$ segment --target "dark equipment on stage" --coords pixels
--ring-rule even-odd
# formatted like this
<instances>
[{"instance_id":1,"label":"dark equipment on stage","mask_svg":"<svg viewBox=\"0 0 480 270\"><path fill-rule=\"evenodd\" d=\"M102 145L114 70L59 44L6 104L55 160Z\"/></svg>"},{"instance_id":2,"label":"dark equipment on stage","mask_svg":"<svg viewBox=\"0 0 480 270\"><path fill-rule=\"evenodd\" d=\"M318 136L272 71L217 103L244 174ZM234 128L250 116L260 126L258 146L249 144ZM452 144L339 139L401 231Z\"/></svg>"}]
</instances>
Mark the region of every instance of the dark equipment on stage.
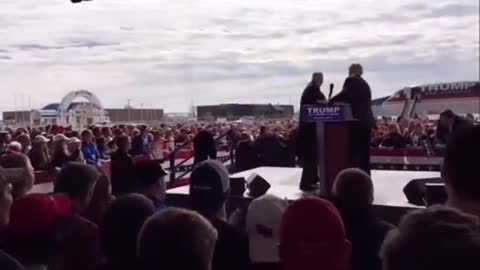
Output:
<instances>
[{"instance_id":1,"label":"dark equipment on stage","mask_svg":"<svg viewBox=\"0 0 480 270\"><path fill-rule=\"evenodd\" d=\"M247 184L245 178L241 177L231 177L230 180L230 194L233 196L243 196L246 190Z\"/></svg>"},{"instance_id":2,"label":"dark equipment on stage","mask_svg":"<svg viewBox=\"0 0 480 270\"><path fill-rule=\"evenodd\" d=\"M405 195L409 202L415 205L422 206L426 206L428 201L427 198L427 185L431 189L434 184L438 186L433 189L439 189L439 185L444 188L441 184L443 184L443 180L440 178L423 178L421 179L413 179L404 187L403 191ZM430 196L436 196L428 199L431 201L438 201L442 199L435 197L439 194L438 190L433 190L435 191L430 191Z\"/></svg>"},{"instance_id":3,"label":"dark equipment on stage","mask_svg":"<svg viewBox=\"0 0 480 270\"><path fill-rule=\"evenodd\" d=\"M429 206L437 204L445 204L448 198L448 196L445 189L445 184L441 183L440 184L432 183L427 183L426 186L426 202L427 206Z\"/></svg>"},{"instance_id":4,"label":"dark equipment on stage","mask_svg":"<svg viewBox=\"0 0 480 270\"><path fill-rule=\"evenodd\" d=\"M257 174L252 174L247 180L249 192L249 195L255 198L259 197L263 195L270 189L271 185L264 178Z\"/></svg>"}]
</instances>

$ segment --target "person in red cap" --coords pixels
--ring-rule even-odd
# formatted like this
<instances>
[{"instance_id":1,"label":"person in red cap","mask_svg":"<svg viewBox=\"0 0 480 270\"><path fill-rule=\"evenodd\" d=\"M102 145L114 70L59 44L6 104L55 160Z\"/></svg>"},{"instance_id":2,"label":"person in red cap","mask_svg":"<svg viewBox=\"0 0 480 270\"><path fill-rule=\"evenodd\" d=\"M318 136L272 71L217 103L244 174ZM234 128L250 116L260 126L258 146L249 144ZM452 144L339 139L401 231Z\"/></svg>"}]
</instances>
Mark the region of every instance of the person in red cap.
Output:
<instances>
[{"instance_id":1,"label":"person in red cap","mask_svg":"<svg viewBox=\"0 0 480 270\"><path fill-rule=\"evenodd\" d=\"M346 238L346 234L343 222L340 215L335 207L330 203L322 199L314 197L309 197L293 202L288 208L283 216L280 228L280 238L279 255L285 270L344 270L348 269L351 251L351 244Z\"/></svg>"},{"instance_id":2,"label":"person in red cap","mask_svg":"<svg viewBox=\"0 0 480 270\"><path fill-rule=\"evenodd\" d=\"M56 241L57 235L56 226L57 222L69 214L73 211L72 204L69 198L64 195L58 195L52 196L44 194L31 194L16 200L12 206L10 217L10 222L8 226L7 245L10 253L28 267L50 266L55 254L57 245Z\"/></svg>"}]
</instances>

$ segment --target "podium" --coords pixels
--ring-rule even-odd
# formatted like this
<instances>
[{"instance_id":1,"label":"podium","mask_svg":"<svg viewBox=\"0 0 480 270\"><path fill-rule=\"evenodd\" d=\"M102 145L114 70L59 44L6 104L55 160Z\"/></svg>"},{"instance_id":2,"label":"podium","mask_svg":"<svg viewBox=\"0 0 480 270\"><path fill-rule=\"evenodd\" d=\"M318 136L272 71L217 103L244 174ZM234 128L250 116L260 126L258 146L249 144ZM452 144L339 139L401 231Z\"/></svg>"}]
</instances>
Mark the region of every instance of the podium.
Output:
<instances>
[{"instance_id":1,"label":"podium","mask_svg":"<svg viewBox=\"0 0 480 270\"><path fill-rule=\"evenodd\" d=\"M330 104L326 102L315 105L306 105L302 107L303 119L304 122L315 123L316 127L318 174L320 182L320 195L329 197L331 193L336 176L344 169L349 168L353 166L351 151L350 139L352 135L350 130L356 121L352 115L350 105L345 103L334 103Z\"/></svg>"}]
</instances>

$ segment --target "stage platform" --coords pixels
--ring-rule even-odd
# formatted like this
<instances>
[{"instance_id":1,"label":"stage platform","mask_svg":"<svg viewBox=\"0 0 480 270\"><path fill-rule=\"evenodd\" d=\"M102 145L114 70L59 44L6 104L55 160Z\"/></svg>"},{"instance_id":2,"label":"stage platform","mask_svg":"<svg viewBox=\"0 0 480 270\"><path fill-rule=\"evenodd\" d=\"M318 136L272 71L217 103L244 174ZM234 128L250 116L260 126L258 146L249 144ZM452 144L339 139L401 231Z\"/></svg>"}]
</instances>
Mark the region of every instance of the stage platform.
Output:
<instances>
[{"instance_id":1,"label":"stage platform","mask_svg":"<svg viewBox=\"0 0 480 270\"><path fill-rule=\"evenodd\" d=\"M374 185L374 194L375 196L374 205L396 207L409 207L414 208L419 207L409 203L403 193L403 188L411 179L425 178L440 177L440 172L397 171L391 171L375 170L371 172ZM268 193L290 200L295 200L310 194L302 192L299 188L299 184L302 172L301 168L260 167L255 169L246 171L231 175L231 177L242 177L246 178L254 172L266 179L272 186ZM176 196L188 195L189 189L188 185L169 190L167 194ZM247 191L244 196L245 199L251 199Z\"/></svg>"},{"instance_id":2,"label":"stage platform","mask_svg":"<svg viewBox=\"0 0 480 270\"><path fill-rule=\"evenodd\" d=\"M415 171L372 170L372 178L374 185L374 209L379 216L393 223L397 223L400 217L407 211L420 207L409 203L403 193L403 189L406 184L413 179L440 177L440 172ZM303 192L299 189L299 185L302 169L298 168L260 167L255 169L238 173L231 175L233 177L248 177L254 172L265 178L273 186L267 192L292 201L312 194ZM189 191L189 185L167 190L167 198L168 204L174 206L189 207L188 197ZM234 207L240 205L248 204L252 199L247 192L242 196L232 196L231 200ZM49 193L53 191L53 183L43 183L45 184L35 185L31 192L34 193Z\"/></svg>"},{"instance_id":3,"label":"stage platform","mask_svg":"<svg viewBox=\"0 0 480 270\"><path fill-rule=\"evenodd\" d=\"M372 170L372 178L374 185L374 208L378 215L391 222L397 223L399 219L406 211L420 207L409 203L403 193L403 189L406 184L413 179L440 177L440 172L398 171ZM300 191L299 186L302 170L301 168L260 167L255 169L234 174L230 177L247 177L254 173L256 173L264 178L271 184L271 188L267 193L273 194L291 201L313 194ZM181 186L167 191L167 197L170 204L179 206L188 207L188 202L189 186ZM232 196L231 200L235 204L247 203L252 200L247 191L243 196Z\"/></svg>"}]
</instances>

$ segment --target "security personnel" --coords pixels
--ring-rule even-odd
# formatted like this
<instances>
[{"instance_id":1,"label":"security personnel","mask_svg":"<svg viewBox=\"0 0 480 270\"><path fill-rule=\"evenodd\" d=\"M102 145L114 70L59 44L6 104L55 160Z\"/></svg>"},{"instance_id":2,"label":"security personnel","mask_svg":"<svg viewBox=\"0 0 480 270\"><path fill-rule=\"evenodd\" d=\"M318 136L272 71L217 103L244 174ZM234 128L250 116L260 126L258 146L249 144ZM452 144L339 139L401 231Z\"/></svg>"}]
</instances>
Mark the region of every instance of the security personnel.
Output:
<instances>
[{"instance_id":1,"label":"security personnel","mask_svg":"<svg viewBox=\"0 0 480 270\"><path fill-rule=\"evenodd\" d=\"M318 170L318 163L316 126L315 123L308 123L304 122L302 108L306 105L315 105L319 104L326 99L320 88L323 83L323 74L319 72L312 74L312 79L305 89L301 97L300 112L300 118L297 141L297 155L303 168L302 176L300 185L300 189L304 190L308 190L312 189L312 186L319 181Z\"/></svg>"}]
</instances>

